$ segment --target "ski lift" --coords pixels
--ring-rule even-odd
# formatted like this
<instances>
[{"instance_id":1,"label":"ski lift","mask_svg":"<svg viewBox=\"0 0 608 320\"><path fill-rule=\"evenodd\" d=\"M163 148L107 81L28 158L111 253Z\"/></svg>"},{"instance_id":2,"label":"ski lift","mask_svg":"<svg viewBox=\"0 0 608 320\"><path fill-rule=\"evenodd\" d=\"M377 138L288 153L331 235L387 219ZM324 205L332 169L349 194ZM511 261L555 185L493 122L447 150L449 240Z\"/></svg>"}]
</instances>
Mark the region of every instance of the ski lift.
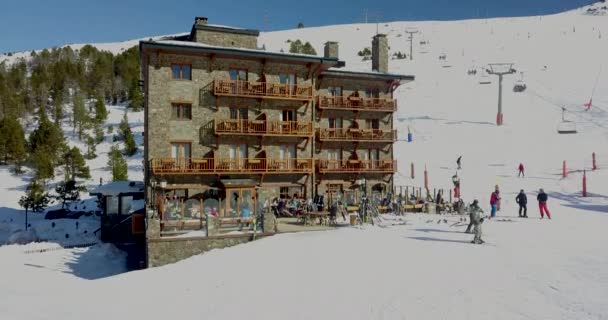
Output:
<instances>
[{"instance_id":1,"label":"ski lift","mask_svg":"<svg viewBox=\"0 0 608 320\"><path fill-rule=\"evenodd\" d=\"M439 56L439 60L442 61L443 61L442 66L444 68L449 68L453 66L448 62L447 55L444 53L443 53Z\"/></svg>"},{"instance_id":2,"label":"ski lift","mask_svg":"<svg viewBox=\"0 0 608 320\"><path fill-rule=\"evenodd\" d=\"M567 120L565 120L565 114L566 108L562 106L562 120L558 125L557 130L559 134L575 134L577 133L576 124L575 122Z\"/></svg>"},{"instance_id":3,"label":"ski lift","mask_svg":"<svg viewBox=\"0 0 608 320\"><path fill-rule=\"evenodd\" d=\"M428 53L428 41L423 39L419 42L420 48L419 54L424 54Z\"/></svg>"},{"instance_id":4,"label":"ski lift","mask_svg":"<svg viewBox=\"0 0 608 320\"><path fill-rule=\"evenodd\" d=\"M492 82L486 70L482 68L481 76L480 77L479 84L486 85L491 84Z\"/></svg>"},{"instance_id":5,"label":"ski lift","mask_svg":"<svg viewBox=\"0 0 608 320\"><path fill-rule=\"evenodd\" d=\"M521 76L519 80L517 80L513 88L513 91L519 93L524 91L528 88L523 80L523 72L520 72Z\"/></svg>"}]
</instances>

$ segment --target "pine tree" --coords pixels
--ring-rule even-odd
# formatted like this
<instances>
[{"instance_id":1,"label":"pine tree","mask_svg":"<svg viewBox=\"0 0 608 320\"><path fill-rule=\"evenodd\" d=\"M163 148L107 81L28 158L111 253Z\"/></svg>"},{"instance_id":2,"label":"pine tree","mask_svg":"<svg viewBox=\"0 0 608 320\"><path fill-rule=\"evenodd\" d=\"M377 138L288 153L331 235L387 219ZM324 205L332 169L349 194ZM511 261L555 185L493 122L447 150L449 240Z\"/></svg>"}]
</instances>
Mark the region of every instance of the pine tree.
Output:
<instances>
[{"instance_id":1,"label":"pine tree","mask_svg":"<svg viewBox=\"0 0 608 320\"><path fill-rule=\"evenodd\" d=\"M128 121L127 112L125 112L121 121L119 125L119 128L122 139L126 139L127 132L131 131L130 130L129 124Z\"/></svg>"},{"instance_id":2,"label":"pine tree","mask_svg":"<svg viewBox=\"0 0 608 320\"><path fill-rule=\"evenodd\" d=\"M292 53L301 53L302 51L303 44L302 44L301 40L298 39L290 43L290 47L289 52Z\"/></svg>"},{"instance_id":3,"label":"pine tree","mask_svg":"<svg viewBox=\"0 0 608 320\"><path fill-rule=\"evenodd\" d=\"M39 126L30 134L28 145L32 162L36 171L36 176L40 179L49 179L54 177L54 166L58 161L58 156L64 152L65 147L64 138L62 133L57 126L52 123L44 116L40 121Z\"/></svg>"},{"instance_id":4,"label":"pine tree","mask_svg":"<svg viewBox=\"0 0 608 320\"><path fill-rule=\"evenodd\" d=\"M129 156L133 156L137 151L137 146L132 133L130 129L128 129L126 133L125 140L125 153Z\"/></svg>"},{"instance_id":5,"label":"pine tree","mask_svg":"<svg viewBox=\"0 0 608 320\"><path fill-rule=\"evenodd\" d=\"M306 54L313 55L317 55L317 54L313 46L308 42L306 42L302 47L301 53Z\"/></svg>"},{"instance_id":6,"label":"pine tree","mask_svg":"<svg viewBox=\"0 0 608 320\"><path fill-rule=\"evenodd\" d=\"M87 127L89 120L85 107L85 104L82 96L78 94L74 98L73 130L75 133L78 129L79 140L82 140L82 136L84 131Z\"/></svg>"},{"instance_id":7,"label":"pine tree","mask_svg":"<svg viewBox=\"0 0 608 320\"><path fill-rule=\"evenodd\" d=\"M89 159L93 159L97 157L96 152L96 142L94 138L90 136L88 136L86 137L87 145L87 151L86 158Z\"/></svg>"},{"instance_id":8,"label":"pine tree","mask_svg":"<svg viewBox=\"0 0 608 320\"><path fill-rule=\"evenodd\" d=\"M76 180L67 180L69 181L60 182L55 188L56 195L52 197L56 199L61 202L63 209L67 205L80 199L80 192L81 188L77 186Z\"/></svg>"},{"instance_id":9,"label":"pine tree","mask_svg":"<svg viewBox=\"0 0 608 320\"><path fill-rule=\"evenodd\" d=\"M32 160L35 170L36 170L35 175L36 179L44 181L54 178L54 165L53 160L48 154L44 148L37 149L32 155Z\"/></svg>"},{"instance_id":10,"label":"pine tree","mask_svg":"<svg viewBox=\"0 0 608 320\"><path fill-rule=\"evenodd\" d=\"M29 210L35 212L39 212L44 210L47 206L49 202L49 195L45 191L43 185L39 183L34 179L28 186L26 190L25 195L21 197L19 201L19 205L25 209L27 214Z\"/></svg>"},{"instance_id":11,"label":"pine tree","mask_svg":"<svg viewBox=\"0 0 608 320\"><path fill-rule=\"evenodd\" d=\"M297 26L298 30L300 28L304 28L305 27L303 23L301 22L299 22Z\"/></svg>"},{"instance_id":12,"label":"pine tree","mask_svg":"<svg viewBox=\"0 0 608 320\"><path fill-rule=\"evenodd\" d=\"M96 123L102 123L106 120L108 116L108 112L105 106L104 100L99 97L99 96L96 98L95 109L95 119Z\"/></svg>"},{"instance_id":13,"label":"pine tree","mask_svg":"<svg viewBox=\"0 0 608 320\"><path fill-rule=\"evenodd\" d=\"M70 180L74 180L77 178L90 179L90 172L88 167L80 151L77 147L73 147L64 154L65 176L66 181Z\"/></svg>"},{"instance_id":14,"label":"pine tree","mask_svg":"<svg viewBox=\"0 0 608 320\"><path fill-rule=\"evenodd\" d=\"M129 106L134 112L138 112L143 108L144 100L143 93L142 95L141 91L138 86L133 86L129 91L129 95L130 101Z\"/></svg>"},{"instance_id":15,"label":"pine tree","mask_svg":"<svg viewBox=\"0 0 608 320\"><path fill-rule=\"evenodd\" d=\"M128 169L127 164L121 153L117 145L113 145L109 153L108 161L108 165L112 172L113 181L128 181Z\"/></svg>"},{"instance_id":16,"label":"pine tree","mask_svg":"<svg viewBox=\"0 0 608 320\"><path fill-rule=\"evenodd\" d=\"M16 166L15 171L19 174L21 171L21 166L25 160L27 155L26 146L26 141L23 129L15 117L4 117L0 122L0 156L4 163L7 163L12 160Z\"/></svg>"},{"instance_id":17,"label":"pine tree","mask_svg":"<svg viewBox=\"0 0 608 320\"><path fill-rule=\"evenodd\" d=\"M98 145L98 143L102 143L104 141L105 137L103 129L100 124L96 124L94 131L95 133L95 141Z\"/></svg>"},{"instance_id":18,"label":"pine tree","mask_svg":"<svg viewBox=\"0 0 608 320\"><path fill-rule=\"evenodd\" d=\"M62 121L64 117L63 106L63 99L58 97L56 97L53 101L53 114L52 114L54 121L56 125L60 126L61 122Z\"/></svg>"}]
</instances>

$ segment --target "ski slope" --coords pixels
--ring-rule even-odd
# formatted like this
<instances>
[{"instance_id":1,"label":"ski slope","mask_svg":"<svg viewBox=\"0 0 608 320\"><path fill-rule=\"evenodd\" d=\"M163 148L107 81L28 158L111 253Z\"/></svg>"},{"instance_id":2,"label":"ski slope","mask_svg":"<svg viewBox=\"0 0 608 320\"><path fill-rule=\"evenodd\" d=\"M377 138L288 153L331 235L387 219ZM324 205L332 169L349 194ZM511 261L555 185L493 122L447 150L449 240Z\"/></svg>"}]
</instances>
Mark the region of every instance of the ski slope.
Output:
<instances>
[{"instance_id":1,"label":"ski slope","mask_svg":"<svg viewBox=\"0 0 608 320\"><path fill-rule=\"evenodd\" d=\"M608 242L608 113L608 15L587 14L587 7L551 16L441 22L396 22L378 25L379 31L388 35L390 50L410 53L405 28L417 28L413 60L390 60L390 72L416 75L416 81L402 86L395 93L400 105L394 121L402 140L410 127L414 135L414 142L399 141L394 147L399 166L395 184L423 186L423 168L427 166L431 188L450 188L458 156L462 155L463 169L459 171L465 202L477 199L488 213L490 192L499 184L503 201L497 219L483 223L485 246L472 245L458 217L408 214L406 225L389 227L341 228L335 231L278 235L236 247L214 251L164 267L112 276L122 270L116 263L122 259L111 247L98 246L31 254L23 251L55 245L50 243L0 247L0 294L0 319L106 319L110 318L183 319L400 319L608 319L608 252L605 247ZM371 44L376 24L352 24L261 33L259 45L273 51L288 50L287 39L310 41L319 53L325 41L340 41L340 57L351 70L371 70L371 61L362 61L355 53ZM519 73L505 77L503 103L505 126L496 127L497 79L487 86L479 84L482 67L493 62L512 62ZM1 207L16 208L13 197L25 183L5 173L0 177L10 191L0 196ZM534 191L542 187L548 192L552 220L539 220ZM561 118L561 106L568 109L567 117L577 123L578 135L558 135L555 129ZM514 199L520 188L528 192L530 219L518 219ZM581 198L582 169L591 170L591 153L596 152L599 170L587 172L589 197ZM522 93L513 93L513 84L520 79L520 70L528 89ZM91 167L94 179L107 174L100 165ZM520 162L526 166L526 178L517 178L517 167ZM569 176L561 179L561 163L566 160ZM410 163L414 163L417 171L414 179L409 178ZM593 93L593 107L588 112L583 109ZM123 114L119 113L110 120L117 124ZM471 68L479 71L475 77L466 74ZM420 46L422 39L430 44L425 49ZM110 297L111 303L99 306Z\"/></svg>"}]
</instances>

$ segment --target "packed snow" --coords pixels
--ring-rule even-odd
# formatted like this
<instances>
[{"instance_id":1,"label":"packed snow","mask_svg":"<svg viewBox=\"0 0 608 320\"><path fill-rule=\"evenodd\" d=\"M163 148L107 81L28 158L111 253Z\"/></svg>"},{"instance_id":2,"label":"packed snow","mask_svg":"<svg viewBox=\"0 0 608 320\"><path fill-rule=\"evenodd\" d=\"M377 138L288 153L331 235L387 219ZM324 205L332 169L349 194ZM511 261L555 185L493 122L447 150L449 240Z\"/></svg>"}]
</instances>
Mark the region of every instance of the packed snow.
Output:
<instances>
[{"instance_id":1,"label":"packed snow","mask_svg":"<svg viewBox=\"0 0 608 320\"><path fill-rule=\"evenodd\" d=\"M443 22L396 22L378 25L379 31L388 35L391 55L398 50L409 55L409 41L405 29L415 28L414 59L390 60L389 72L415 75L417 81L400 86L396 94L400 106L394 120L401 140L394 147L399 166L395 184L422 186L424 166L428 170L431 188L449 188L456 169L456 158L461 154L463 167L459 172L465 202L478 198L484 210L489 212L489 197L496 184L501 188L502 204L497 218L483 223L484 245L471 245L472 235L462 233L467 226L456 216L409 214L403 217L408 224L384 227L342 228L330 231L278 235L235 247L213 251L168 266L122 274L124 258L113 246L97 245L84 248L57 248L57 243L1 246L0 319L100 319L132 317L151 319L179 318L184 319L234 319L242 317L266 319L608 319L608 253L606 249L608 217L608 130L608 71L606 67L608 17L587 13L597 5L550 16ZM261 33L259 44L274 52L288 48L287 39L310 41L320 53L325 41L340 41L340 58L346 61L348 70L371 70L371 63L356 55L359 50L370 46L376 24L354 24ZM13 226L23 212L15 205L27 182L2 168L0 177L6 190L1 195L1 221L10 215L15 221L0 223L0 231L18 228ZM482 69L493 62L512 62L518 73L505 77L503 94L504 126L496 127L497 78L490 75L491 84L480 85ZM93 176L91 186L101 177L109 182L105 154L110 146L109 139L105 148L98 147L99 158L88 162ZM535 199L539 187L548 192L552 220L540 220ZM557 133L562 107L567 109L566 117L575 122L579 133L564 136ZM528 219L519 219L514 198L521 188L528 192ZM129 160L129 179L141 179L141 149L139 155ZM134 133L143 131L143 116L129 113ZM122 107L110 107L110 121L116 129L122 115ZM511 88L519 79L525 82L528 90L516 94ZM587 178L588 198L581 197L583 171ZM517 178L518 163L526 166L526 178ZM567 161L568 178L561 178L561 164ZM598 170L592 171L591 154L596 153ZM409 143L404 140L409 126L415 140ZM411 180L409 167L413 161L417 172ZM593 104L588 112L584 105L592 98ZM476 75L466 74L474 68Z\"/></svg>"}]
</instances>

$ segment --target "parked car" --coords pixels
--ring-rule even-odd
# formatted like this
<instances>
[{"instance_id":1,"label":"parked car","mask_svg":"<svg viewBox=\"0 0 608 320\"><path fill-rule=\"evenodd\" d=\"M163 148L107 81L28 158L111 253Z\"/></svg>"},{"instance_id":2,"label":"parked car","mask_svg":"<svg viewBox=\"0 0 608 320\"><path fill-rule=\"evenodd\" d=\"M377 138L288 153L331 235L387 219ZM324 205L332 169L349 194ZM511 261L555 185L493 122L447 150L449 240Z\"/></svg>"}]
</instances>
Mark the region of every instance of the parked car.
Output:
<instances>
[{"instance_id":1,"label":"parked car","mask_svg":"<svg viewBox=\"0 0 608 320\"><path fill-rule=\"evenodd\" d=\"M62 208L63 209L52 210L48 211L45 215L45 219L51 220L58 219L62 219L66 218L66 217L70 211Z\"/></svg>"}]
</instances>

